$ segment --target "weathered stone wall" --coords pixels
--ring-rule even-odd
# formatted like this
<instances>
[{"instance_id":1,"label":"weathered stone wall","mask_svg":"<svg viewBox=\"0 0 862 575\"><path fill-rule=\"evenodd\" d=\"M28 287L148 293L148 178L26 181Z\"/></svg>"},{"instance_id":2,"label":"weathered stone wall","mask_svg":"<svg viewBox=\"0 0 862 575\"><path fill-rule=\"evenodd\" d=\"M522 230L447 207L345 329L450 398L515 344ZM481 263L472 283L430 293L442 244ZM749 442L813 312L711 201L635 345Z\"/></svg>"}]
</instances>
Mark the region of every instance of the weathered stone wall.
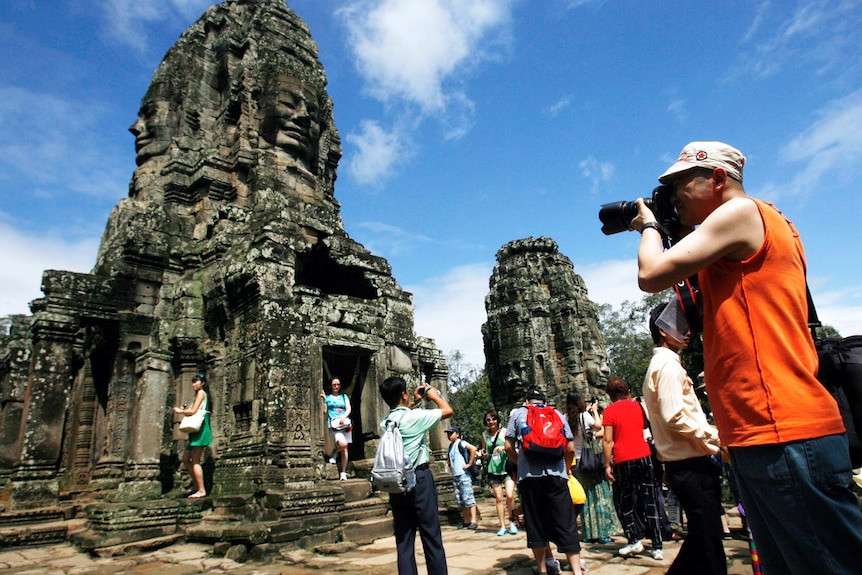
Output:
<instances>
[{"instance_id":1,"label":"weathered stone wall","mask_svg":"<svg viewBox=\"0 0 862 575\"><path fill-rule=\"evenodd\" d=\"M155 73L133 126L137 166L126 196L109 216L92 274L46 271L43 280L44 298L34 302L28 345L6 343L0 365L3 405L0 445L0 479L7 511L40 507L76 497L114 502L154 501L176 488L177 453L185 444L171 407L193 401L191 378L205 373L210 386L215 459L211 493L218 497L268 493L253 504L269 506L259 517L280 517L281 496L306 515L331 514L345 501L339 490L319 484L326 436L321 388L333 376L339 376L355 410L351 461L367 457L378 433L376 424L388 410L376 393L379 380L397 373L415 385L424 377L445 391L448 367L433 342L414 333L412 296L397 285L388 263L351 239L344 230L333 188L341 149L323 69L306 24L280 0L228 0L209 9L169 50Z\"/></svg>"},{"instance_id":2,"label":"weathered stone wall","mask_svg":"<svg viewBox=\"0 0 862 575\"><path fill-rule=\"evenodd\" d=\"M579 390L587 397L604 394L603 389L609 370L604 342L599 329L596 305L590 301L583 279L575 273L572 262L559 252L557 243L547 237L515 240L504 245L496 254L497 262L489 282L490 290L485 302L488 319L482 328L486 360L486 370L490 381L492 397L497 408L508 410L523 402L525 392L528 387L537 387L543 390L551 403L564 407L566 394L571 390Z\"/></svg>"}]
</instances>

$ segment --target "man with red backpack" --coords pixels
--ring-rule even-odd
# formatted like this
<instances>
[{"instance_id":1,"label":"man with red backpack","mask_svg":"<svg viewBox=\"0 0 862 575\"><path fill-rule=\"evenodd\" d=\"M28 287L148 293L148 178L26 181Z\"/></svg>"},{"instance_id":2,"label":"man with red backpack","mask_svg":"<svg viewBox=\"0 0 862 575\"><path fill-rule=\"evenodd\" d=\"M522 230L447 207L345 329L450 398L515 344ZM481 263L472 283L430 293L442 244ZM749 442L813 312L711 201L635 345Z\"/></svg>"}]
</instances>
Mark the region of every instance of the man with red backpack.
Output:
<instances>
[{"instance_id":1,"label":"man with red backpack","mask_svg":"<svg viewBox=\"0 0 862 575\"><path fill-rule=\"evenodd\" d=\"M523 506L528 548L532 549L538 568L537 573L548 573L549 565L545 563L547 542L555 543L559 551L566 554L571 568L576 575L581 573L579 553L580 549L575 515L567 483L568 475L567 470L572 466L574 457L574 439L566 418L558 410L546 405L545 393L534 388L527 391L524 406L512 411L506 430L505 446L508 457L518 463L518 488ZM554 561L554 571L558 572L558 563Z\"/></svg>"}]
</instances>

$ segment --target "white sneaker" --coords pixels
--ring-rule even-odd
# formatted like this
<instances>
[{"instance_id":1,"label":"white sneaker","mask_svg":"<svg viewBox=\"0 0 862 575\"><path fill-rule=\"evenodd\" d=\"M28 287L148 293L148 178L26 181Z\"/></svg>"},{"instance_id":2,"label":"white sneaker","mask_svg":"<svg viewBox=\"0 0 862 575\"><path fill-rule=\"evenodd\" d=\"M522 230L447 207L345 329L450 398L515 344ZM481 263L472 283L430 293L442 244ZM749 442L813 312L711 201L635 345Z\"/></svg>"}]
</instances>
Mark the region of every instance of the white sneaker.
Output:
<instances>
[{"instance_id":1,"label":"white sneaker","mask_svg":"<svg viewBox=\"0 0 862 575\"><path fill-rule=\"evenodd\" d=\"M663 560L663 554L662 549L653 549L650 553L653 559L658 560Z\"/></svg>"},{"instance_id":2,"label":"white sneaker","mask_svg":"<svg viewBox=\"0 0 862 575\"><path fill-rule=\"evenodd\" d=\"M342 480L343 481L348 479L348 476L346 472L341 472L340 475L340 480Z\"/></svg>"},{"instance_id":3,"label":"white sneaker","mask_svg":"<svg viewBox=\"0 0 862 575\"><path fill-rule=\"evenodd\" d=\"M629 544L619 549L618 553L622 556L627 556L629 555L643 552L644 548L641 542L637 540L637 542Z\"/></svg>"},{"instance_id":4,"label":"white sneaker","mask_svg":"<svg viewBox=\"0 0 862 575\"><path fill-rule=\"evenodd\" d=\"M545 560L547 575L556 575L561 573L561 565L559 561L555 558L546 558Z\"/></svg>"},{"instance_id":5,"label":"white sneaker","mask_svg":"<svg viewBox=\"0 0 862 575\"><path fill-rule=\"evenodd\" d=\"M589 569L584 559L580 559L580 565L582 573L586 573L590 570Z\"/></svg>"},{"instance_id":6,"label":"white sneaker","mask_svg":"<svg viewBox=\"0 0 862 575\"><path fill-rule=\"evenodd\" d=\"M328 461L330 464L334 464L336 463L336 459L334 457L330 457Z\"/></svg>"}]
</instances>

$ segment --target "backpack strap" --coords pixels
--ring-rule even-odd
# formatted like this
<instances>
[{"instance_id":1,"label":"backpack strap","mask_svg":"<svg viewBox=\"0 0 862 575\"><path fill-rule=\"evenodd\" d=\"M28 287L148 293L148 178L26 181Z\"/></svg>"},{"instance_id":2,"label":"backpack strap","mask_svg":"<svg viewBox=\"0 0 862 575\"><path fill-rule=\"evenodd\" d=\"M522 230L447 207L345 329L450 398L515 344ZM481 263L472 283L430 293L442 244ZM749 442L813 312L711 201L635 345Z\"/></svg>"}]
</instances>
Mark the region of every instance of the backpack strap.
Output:
<instances>
[{"instance_id":1,"label":"backpack strap","mask_svg":"<svg viewBox=\"0 0 862 575\"><path fill-rule=\"evenodd\" d=\"M464 445L464 440L459 438L458 443L458 448L464 460L465 465L469 460L469 455L465 446Z\"/></svg>"}]
</instances>

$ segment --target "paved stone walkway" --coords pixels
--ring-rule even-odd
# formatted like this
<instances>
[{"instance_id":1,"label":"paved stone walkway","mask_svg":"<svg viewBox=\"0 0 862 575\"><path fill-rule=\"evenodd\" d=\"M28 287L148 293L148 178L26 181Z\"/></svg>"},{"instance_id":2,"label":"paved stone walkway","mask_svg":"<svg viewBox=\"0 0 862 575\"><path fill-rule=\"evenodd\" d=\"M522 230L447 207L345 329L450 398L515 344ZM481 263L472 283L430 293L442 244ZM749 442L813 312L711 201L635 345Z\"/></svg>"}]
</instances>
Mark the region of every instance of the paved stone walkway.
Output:
<instances>
[{"instance_id":1,"label":"paved stone walkway","mask_svg":"<svg viewBox=\"0 0 862 575\"><path fill-rule=\"evenodd\" d=\"M0 550L0 573L12 575L183 575L196 573L246 575L309 575L324 572L352 575L396 575L394 537L386 537L369 545L357 546L347 543L332 545L332 554L322 554L300 549L283 549L280 554L259 562L238 563L231 560L211 556L212 546L193 543L181 543L142 554L108 558L95 558L80 552L68 543L10 550ZM478 531L457 530L454 526L443 526L443 535L450 575L531 575L532 555L526 547L525 533L496 537L497 528L492 500L482 499L479 503L481 519ZM637 557L621 558L615 552L626 542L619 536L610 545L584 544L581 556L587 563L590 575L656 575L664 573L675 557L680 545L676 542L664 542L664 561L654 561L646 552ZM726 540L725 549L730 560L729 575L747 575L752 573L747 543L739 540ZM417 556L421 573L425 573L421 549L417 539ZM565 555L557 553L556 558L563 560Z\"/></svg>"}]
</instances>

